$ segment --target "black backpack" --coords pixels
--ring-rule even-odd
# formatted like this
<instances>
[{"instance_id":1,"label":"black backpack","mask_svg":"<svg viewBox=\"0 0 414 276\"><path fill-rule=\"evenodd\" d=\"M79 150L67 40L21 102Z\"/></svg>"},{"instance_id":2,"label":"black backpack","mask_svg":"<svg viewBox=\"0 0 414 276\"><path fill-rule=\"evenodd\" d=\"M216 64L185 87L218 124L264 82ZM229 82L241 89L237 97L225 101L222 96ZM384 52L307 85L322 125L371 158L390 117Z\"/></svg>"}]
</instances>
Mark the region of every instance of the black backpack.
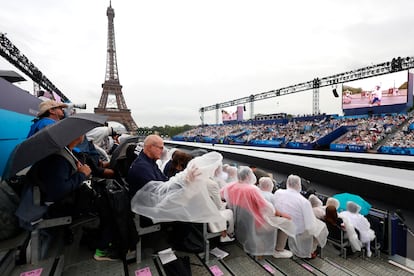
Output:
<instances>
[{"instance_id":1,"label":"black backpack","mask_svg":"<svg viewBox=\"0 0 414 276\"><path fill-rule=\"evenodd\" d=\"M0 183L0 203L1 201L0 208L0 241L8 239L17 235L21 230L19 226L18 220L15 214L19 204L20 199L16 192L12 189L8 182L3 179Z\"/></svg>"},{"instance_id":2,"label":"black backpack","mask_svg":"<svg viewBox=\"0 0 414 276\"><path fill-rule=\"evenodd\" d=\"M110 211L115 226L114 228L115 230L113 242L118 251L121 256L125 256L129 249L135 249L136 243L138 242L139 238L133 219L133 215L130 204L130 199L127 191L117 180L113 179L105 179L105 190L106 196L108 200Z\"/></svg>"}]
</instances>

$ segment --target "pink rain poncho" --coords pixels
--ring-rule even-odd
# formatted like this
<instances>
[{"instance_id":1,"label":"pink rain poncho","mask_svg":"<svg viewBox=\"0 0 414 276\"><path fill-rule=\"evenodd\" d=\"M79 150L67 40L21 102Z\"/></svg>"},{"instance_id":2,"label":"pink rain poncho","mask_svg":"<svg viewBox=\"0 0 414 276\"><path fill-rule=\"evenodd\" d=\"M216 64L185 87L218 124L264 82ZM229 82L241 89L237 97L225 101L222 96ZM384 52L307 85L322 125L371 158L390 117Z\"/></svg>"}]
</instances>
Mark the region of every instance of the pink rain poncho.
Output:
<instances>
[{"instance_id":1,"label":"pink rain poncho","mask_svg":"<svg viewBox=\"0 0 414 276\"><path fill-rule=\"evenodd\" d=\"M233 210L235 221L235 232L237 240L242 244L246 252L253 255L272 255L275 250L277 234L277 229L281 230L290 236L294 236L295 228L292 222L285 218L275 216L275 210L271 203L264 199L259 188L254 185L256 179L253 173L249 167L241 166L238 171L239 181L225 186L221 191L222 196L226 200L228 207Z\"/></svg>"}]
</instances>

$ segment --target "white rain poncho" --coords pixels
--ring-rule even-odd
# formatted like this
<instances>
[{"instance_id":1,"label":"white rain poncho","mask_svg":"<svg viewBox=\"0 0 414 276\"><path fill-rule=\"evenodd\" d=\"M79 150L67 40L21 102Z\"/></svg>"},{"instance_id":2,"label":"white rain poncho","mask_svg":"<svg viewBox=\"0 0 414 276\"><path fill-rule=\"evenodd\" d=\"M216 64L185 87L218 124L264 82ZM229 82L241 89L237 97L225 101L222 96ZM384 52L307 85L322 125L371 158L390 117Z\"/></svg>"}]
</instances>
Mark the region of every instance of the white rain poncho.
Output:
<instances>
[{"instance_id":1,"label":"white rain poncho","mask_svg":"<svg viewBox=\"0 0 414 276\"><path fill-rule=\"evenodd\" d=\"M222 155L216 152L210 152L194 159L190 161L186 169L172 177L167 182L157 181L150 181L136 193L131 202L131 208L133 212L151 218L154 223L163 222L178 221L199 223L216 222L223 223L224 218L220 215L219 211L210 197L207 188L206 181L214 175L214 170L222 163Z\"/></svg>"},{"instance_id":2,"label":"white rain poncho","mask_svg":"<svg viewBox=\"0 0 414 276\"><path fill-rule=\"evenodd\" d=\"M339 212L338 217L342 219L344 224L345 230L345 236L349 241L353 252L357 251L361 251L361 245L362 245L359 239L354 227L347 217L343 216ZM330 197L326 200L325 211L327 206L333 206L337 209L339 208L340 204L340 203L336 198Z\"/></svg>"},{"instance_id":3,"label":"white rain poncho","mask_svg":"<svg viewBox=\"0 0 414 276\"><path fill-rule=\"evenodd\" d=\"M112 127L104 126L100 127L97 127L93 129L86 133L86 137L89 141L93 141L94 144L104 149L104 150L108 150L112 145L109 145L109 141L108 136L112 136L113 131Z\"/></svg>"},{"instance_id":4,"label":"white rain poncho","mask_svg":"<svg viewBox=\"0 0 414 276\"><path fill-rule=\"evenodd\" d=\"M338 217L342 219L344 224L345 230L345 238L350 242L351 248L353 252L357 251L361 251L362 244L360 240L359 241L358 236L353 225L347 217L342 214L343 212L338 214Z\"/></svg>"},{"instance_id":5,"label":"white rain poncho","mask_svg":"<svg viewBox=\"0 0 414 276\"><path fill-rule=\"evenodd\" d=\"M226 180L227 183L232 183L237 181L237 167L229 165L230 164L224 164L222 168L224 173L225 171L228 175L227 179Z\"/></svg>"},{"instance_id":6,"label":"white rain poncho","mask_svg":"<svg viewBox=\"0 0 414 276\"><path fill-rule=\"evenodd\" d=\"M119 144L123 143L124 141L131 137L132 137L132 135L124 133L122 133L118 138Z\"/></svg>"},{"instance_id":7,"label":"white rain poncho","mask_svg":"<svg viewBox=\"0 0 414 276\"><path fill-rule=\"evenodd\" d=\"M324 219L325 215L325 207L324 207L322 202L316 195L312 194L311 194L308 199L311 204L313 211L317 219Z\"/></svg>"},{"instance_id":8,"label":"white rain poncho","mask_svg":"<svg viewBox=\"0 0 414 276\"><path fill-rule=\"evenodd\" d=\"M351 201L350 201L348 202L347 203L347 211L344 211L340 212L338 216L344 219L345 218L349 221L348 223L352 224L354 228L358 230L360 235L359 236L360 241L365 244L375 239L375 232L370 228L370 224L366 217L365 217L359 213L361 207L357 204Z\"/></svg>"},{"instance_id":9,"label":"white rain poncho","mask_svg":"<svg viewBox=\"0 0 414 276\"><path fill-rule=\"evenodd\" d=\"M226 209L226 204L221 200L219 184L213 179L209 179L206 184L207 184L208 191L211 199L214 203L225 220L224 223L209 223L209 228L210 232L214 233L219 232L226 230L228 234L232 235L234 231L234 220L233 213L231 209ZM227 226L228 223L228 228Z\"/></svg>"},{"instance_id":10,"label":"white rain poncho","mask_svg":"<svg viewBox=\"0 0 414 276\"><path fill-rule=\"evenodd\" d=\"M156 163L162 172L166 164L170 159L169 154L168 155L169 151L166 147L164 147L161 155L160 159L156 160Z\"/></svg>"},{"instance_id":11,"label":"white rain poncho","mask_svg":"<svg viewBox=\"0 0 414 276\"><path fill-rule=\"evenodd\" d=\"M327 237L329 233L325 223L315 217L310 202L300 194L301 186L299 176L288 176L287 189L279 189L274 193L275 201L275 206L277 210L288 214L291 216L292 220L296 227L295 239L289 238L289 248L297 257L304 258L310 258L312 253L316 248L316 243L323 247L326 245ZM295 177L297 188L289 187L290 183L290 179L294 179Z\"/></svg>"},{"instance_id":12,"label":"white rain poncho","mask_svg":"<svg viewBox=\"0 0 414 276\"><path fill-rule=\"evenodd\" d=\"M295 227L291 220L284 218L275 216L275 210L271 203L264 199L259 188L254 185L256 179L251 169L245 166L240 166L238 173L238 182L229 184L220 191L227 202L229 208L233 210L235 221L235 232L237 240L243 245L245 251L250 254L255 256L268 255L272 255L275 250L277 234L277 229L281 230L290 236L294 236L295 232Z\"/></svg>"},{"instance_id":13,"label":"white rain poncho","mask_svg":"<svg viewBox=\"0 0 414 276\"><path fill-rule=\"evenodd\" d=\"M226 180L227 182L228 177L228 173L223 171L223 166L219 166L216 170L213 178L215 182L219 185L220 189L224 187L227 183Z\"/></svg>"}]
</instances>

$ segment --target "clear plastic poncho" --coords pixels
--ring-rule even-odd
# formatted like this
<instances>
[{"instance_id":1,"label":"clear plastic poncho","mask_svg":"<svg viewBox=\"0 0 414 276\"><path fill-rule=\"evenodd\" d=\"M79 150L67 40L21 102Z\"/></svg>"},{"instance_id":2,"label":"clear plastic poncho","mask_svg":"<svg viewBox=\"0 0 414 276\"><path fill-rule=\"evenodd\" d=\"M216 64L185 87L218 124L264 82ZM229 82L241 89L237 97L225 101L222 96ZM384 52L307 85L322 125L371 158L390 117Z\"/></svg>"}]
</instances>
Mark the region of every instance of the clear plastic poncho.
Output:
<instances>
[{"instance_id":1,"label":"clear plastic poncho","mask_svg":"<svg viewBox=\"0 0 414 276\"><path fill-rule=\"evenodd\" d=\"M345 230L345 238L347 238L350 243L352 251L354 252L357 251L361 251L362 244L358 237L358 236L353 225L350 221L348 217L343 215L343 212L338 214L338 217L342 219L344 224Z\"/></svg>"},{"instance_id":2,"label":"clear plastic poncho","mask_svg":"<svg viewBox=\"0 0 414 276\"><path fill-rule=\"evenodd\" d=\"M339 213L338 216L344 219L344 218L348 220L348 224L350 224L356 229L359 231L359 240L363 243L368 243L373 240L375 239L375 232L370 228L370 224L367 218L360 214L361 207L357 204L351 201L347 201L347 210Z\"/></svg>"},{"instance_id":3,"label":"clear plastic poncho","mask_svg":"<svg viewBox=\"0 0 414 276\"><path fill-rule=\"evenodd\" d=\"M250 254L255 256L266 255L272 255L275 250L277 234L277 230L280 229L288 235L294 237L296 230L292 221L285 218L275 216L275 210L271 203L264 198L259 188L254 185L256 178L250 168L245 166L241 166L238 171L238 182L229 184L223 188L221 192L227 203L229 208L233 210L235 221L235 234L237 239L243 246L245 251Z\"/></svg>"},{"instance_id":4,"label":"clear plastic poncho","mask_svg":"<svg viewBox=\"0 0 414 276\"><path fill-rule=\"evenodd\" d=\"M104 126L100 127L97 127L93 129L86 133L86 137L89 141L93 141L94 144L97 145L105 150L107 150L111 145L107 144L109 143L108 136L112 136L113 131L112 127Z\"/></svg>"},{"instance_id":5,"label":"clear plastic poncho","mask_svg":"<svg viewBox=\"0 0 414 276\"><path fill-rule=\"evenodd\" d=\"M311 257L311 253L315 250L317 245L324 247L327 241L327 237L329 233L325 223L315 217L310 202L300 194L300 192L294 189L288 187L287 189L279 189L274 193L276 207L279 211L284 212L290 215L296 227L296 232L295 239L289 238L289 249L298 257L303 258L307 258Z\"/></svg>"},{"instance_id":6,"label":"clear plastic poncho","mask_svg":"<svg viewBox=\"0 0 414 276\"><path fill-rule=\"evenodd\" d=\"M308 199L311 204L313 211L316 217L316 218L321 219L323 220L325 216L325 207L324 207L322 202L316 195L312 194L311 194Z\"/></svg>"},{"instance_id":7,"label":"clear plastic poncho","mask_svg":"<svg viewBox=\"0 0 414 276\"><path fill-rule=\"evenodd\" d=\"M131 208L133 212L151 218L154 223L176 221L199 223L217 222L221 223L225 222L224 218L220 215L219 211L210 197L208 192L206 183L214 174L215 169L221 164L223 156L216 152L209 152L190 161L186 169L172 177L167 182L157 181L150 181L136 193L131 202Z\"/></svg>"}]
</instances>

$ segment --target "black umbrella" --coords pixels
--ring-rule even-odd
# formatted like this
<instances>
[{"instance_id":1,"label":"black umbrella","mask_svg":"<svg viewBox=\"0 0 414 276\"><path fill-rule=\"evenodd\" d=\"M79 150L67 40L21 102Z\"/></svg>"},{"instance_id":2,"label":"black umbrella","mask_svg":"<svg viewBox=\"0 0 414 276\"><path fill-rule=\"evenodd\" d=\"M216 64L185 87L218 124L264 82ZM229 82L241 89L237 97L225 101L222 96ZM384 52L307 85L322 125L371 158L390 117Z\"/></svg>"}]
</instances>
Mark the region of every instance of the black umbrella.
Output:
<instances>
[{"instance_id":1,"label":"black umbrella","mask_svg":"<svg viewBox=\"0 0 414 276\"><path fill-rule=\"evenodd\" d=\"M15 147L9 158L3 177L5 179L14 175L18 172L38 161L58 151L68 145L72 141L95 127L102 126L106 121L107 117L91 113L79 113L52 124L44 128Z\"/></svg>"},{"instance_id":2,"label":"black umbrella","mask_svg":"<svg viewBox=\"0 0 414 276\"><path fill-rule=\"evenodd\" d=\"M130 166L137 156L135 152L137 145L139 145L139 136L133 136L126 139L126 140L119 144L112 154L109 167L115 171L116 171L117 175L122 177L126 177Z\"/></svg>"},{"instance_id":3,"label":"black umbrella","mask_svg":"<svg viewBox=\"0 0 414 276\"><path fill-rule=\"evenodd\" d=\"M115 168L119 159L125 159L126 157L126 152L127 148L129 145L138 143L139 137L140 136L132 136L125 139L125 140L116 147L112 154L110 162L110 168Z\"/></svg>"},{"instance_id":4,"label":"black umbrella","mask_svg":"<svg viewBox=\"0 0 414 276\"><path fill-rule=\"evenodd\" d=\"M21 81L25 81L25 78L18 74L17 72L9 70L0 70L0 77L3 78L8 81L12 83Z\"/></svg>"},{"instance_id":5,"label":"black umbrella","mask_svg":"<svg viewBox=\"0 0 414 276\"><path fill-rule=\"evenodd\" d=\"M39 98L32 95L16 86L12 84L0 77L0 109L3 109L32 116L36 116L39 109L38 106L42 102Z\"/></svg>"}]
</instances>

